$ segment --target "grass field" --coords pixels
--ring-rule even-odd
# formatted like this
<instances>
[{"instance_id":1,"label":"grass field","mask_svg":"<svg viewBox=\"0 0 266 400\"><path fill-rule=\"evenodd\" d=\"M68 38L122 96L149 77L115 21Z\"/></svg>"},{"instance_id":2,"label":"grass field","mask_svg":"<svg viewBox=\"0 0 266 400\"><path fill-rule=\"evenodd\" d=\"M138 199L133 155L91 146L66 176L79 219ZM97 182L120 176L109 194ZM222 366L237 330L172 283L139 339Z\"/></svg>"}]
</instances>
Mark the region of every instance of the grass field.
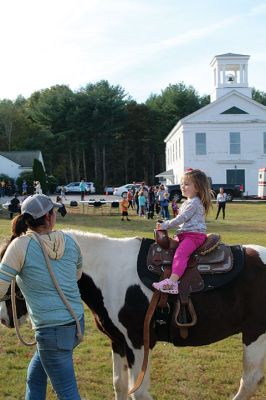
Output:
<instances>
[{"instance_id":1,"label":"grass field","mask_svg":"<svg viewBox=\"0 0 266 400\"><path fill-rule=\"evenodd\" d=\"M159 343L153 351L152 358L151 383L151 393L155 400L182 400L187 399L206 400L223 400L232 398L237 391L242 370L242 348L240 335L237 335L212 345L195 348L190 347L184 349L176 348L167 343ZM86 309L86 322L87 326L85 340L75 351L75 362L79 388L82 396L88 400L114 400L112 385L112 364L109 340L96 330L89 311ZM215 207L207 219L208 232L216 232L221 234L223 241L230 244L246 243L252 243L266 246L266 204L233 203L227 204L225 220L214 221ZM14 330L9 330L0 326L1 339L0 346L0 379L1 385L0 400L24 400L24 392L26 369L34 349L22 346L16 337ZM68 215L64 218L58 217L58 228L71 228L103 233L113 237L142 236L153 238L154 221L132 216L132 222L121 222L120 216L92 216ZM1 242L10 235L10 221L3 215L0 219L0 236ZM259 400L266 400L266 386L264 383L253 398ZM21 331L26 339L32 339L33 333L27 325ZM47 400L56 399L49 386Z\"/></svg>"}]
</instances>

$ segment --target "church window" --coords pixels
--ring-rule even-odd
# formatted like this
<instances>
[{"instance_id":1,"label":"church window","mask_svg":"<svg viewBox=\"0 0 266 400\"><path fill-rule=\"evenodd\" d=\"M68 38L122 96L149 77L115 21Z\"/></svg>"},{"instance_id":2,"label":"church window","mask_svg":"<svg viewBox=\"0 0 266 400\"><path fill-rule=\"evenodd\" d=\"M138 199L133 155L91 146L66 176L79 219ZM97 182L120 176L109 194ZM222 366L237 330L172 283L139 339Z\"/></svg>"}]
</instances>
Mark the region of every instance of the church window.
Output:
<instances>
[{"instance_id":1,"label":"church window","mask_svg":"<svg viewBox=\"0 0 266 400\"><path fill-rule=\"evenodd\" d=\"M235 106L232 107L222 112L221 114L248 114L247 112Z\"/></svg>"},{"instance_id":2,"label":"church window","mask_svg":"<svg viewBox=\"0 0 266 400\"><path fill-rule=\"evenodd\" d=\"M238 132L230 132L230 154L240 154L240 133Z\"/></svg>"},{"instance_id":3,"label":"church window","mask_svg":"<svg viewBox=\"0 0 266 400\"><path fill-rule=\"evenodd\" d=\"M195 139L196 141L196 155L206 155L206 133L196 133Z\"/></svg>"}]
</instances>

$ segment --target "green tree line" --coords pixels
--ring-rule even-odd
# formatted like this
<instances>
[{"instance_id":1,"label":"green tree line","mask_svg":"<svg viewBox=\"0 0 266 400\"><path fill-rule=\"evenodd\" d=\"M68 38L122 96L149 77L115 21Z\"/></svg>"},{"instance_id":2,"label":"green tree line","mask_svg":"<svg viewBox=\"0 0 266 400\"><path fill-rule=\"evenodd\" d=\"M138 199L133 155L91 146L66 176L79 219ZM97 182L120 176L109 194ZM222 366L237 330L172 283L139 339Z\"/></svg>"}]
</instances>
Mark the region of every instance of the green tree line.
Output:
<instances>
[{"instance_id":1,"label":"green tree line","mask_svg":"<svg viewBox=\"0 0 266 400\"><path fill-rule=\"evenodd\" d=\"M0 151L31 150L41 150L43 155L47 174L55 177L58 183L66 183L72 181L78 181L82 178L88 181L95 181L98 191L106 185L119 185L136 180L143 180L149 183L154 183L156 174L165 169L165 148L164 139L177 122L181 119L209 103L209 96L200 96L192 86L187 86L183 83L171 84L158 94L151 94L145 103L138 103L130 97L120 85L113 86L107 81L103 80L93 84L89 83L77 91L72 91L67 85L58 85L35 92L27 99L20 96L14 101L4 99L0 101ZM253 98L266 106L266 93L253 89Z\"/></svg>"}]
</instances>

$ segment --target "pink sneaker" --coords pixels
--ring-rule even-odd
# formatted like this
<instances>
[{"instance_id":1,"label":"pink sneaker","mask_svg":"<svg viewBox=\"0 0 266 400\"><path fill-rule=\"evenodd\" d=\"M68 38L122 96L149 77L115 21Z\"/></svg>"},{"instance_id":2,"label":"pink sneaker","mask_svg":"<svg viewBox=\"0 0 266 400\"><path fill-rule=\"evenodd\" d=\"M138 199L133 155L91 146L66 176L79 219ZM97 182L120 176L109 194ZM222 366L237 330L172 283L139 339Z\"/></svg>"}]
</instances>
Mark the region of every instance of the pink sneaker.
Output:
<instances>
[{"instance_id":1,"label":"pink sneaker","mask_svg":"<svg viewBox=\"0 0 266 400\"><path fill-rule=\"evenodd\" d=\"M164 293L174 294L178 294L178 283L173 281L170 279L167 278L163 280L162 281L153 283L152 286L156 289Z\"/></svg>"}]
</instances>

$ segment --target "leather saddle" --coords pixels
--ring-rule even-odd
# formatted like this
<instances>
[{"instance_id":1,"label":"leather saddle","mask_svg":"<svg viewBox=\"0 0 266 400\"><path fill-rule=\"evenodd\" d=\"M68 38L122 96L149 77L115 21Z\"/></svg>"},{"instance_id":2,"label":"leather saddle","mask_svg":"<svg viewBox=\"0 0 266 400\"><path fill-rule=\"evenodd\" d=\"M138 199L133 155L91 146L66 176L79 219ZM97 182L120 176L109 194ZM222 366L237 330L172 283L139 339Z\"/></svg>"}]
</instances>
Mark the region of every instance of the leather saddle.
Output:
<instances>
[{"instance_id":1,"label":"leather saddle","mask_svg":"<svg viewBox=\"0 0 266 400\"><path fill-rule=\"evenodd\" d=\"M221 243L220 235L216 234L208 234L206 240L203 245L198 248L192 255L189 261L188 268L195 268L201 274L209 274L229 272L233 266L233 258L231 250L229 246ZM178 241L168 237L167 231L157 230L155 233L155 243L150 246L147 258L147 266L148 270L156 274L161 275L167 265L171 267L176 248L178 247ZM183 276L180 282L182 282Z\"/></svg>"},{"instance_id":2,"label":"leather saddle","mask_svg":"<svg viewBox=\"0 0 266 400\"><path fill-rule=\"evenodd\" d=\"M186 338L188 334L188 328L197 324L197 317L190 295L191 293L203 291L205 287L202 275L207 274L220 274L228 272L233 268L233 255L231 249L228 245L221 243L220 235L214 234L208 234L206 240L203 245L198 248L191 256L186 270L179 283L179 293L176 301L172 318L172 323L178 326L182 337ZM147 267L149 271L158 275L163 279L170 276L172 263L176 248L179 242L169 237L167 231L163 230L155 230L155 242L150 246L147 257ZM160 307L167 307L168 294L162 294L161 298Z\"/></svg>"}]
</instances>

